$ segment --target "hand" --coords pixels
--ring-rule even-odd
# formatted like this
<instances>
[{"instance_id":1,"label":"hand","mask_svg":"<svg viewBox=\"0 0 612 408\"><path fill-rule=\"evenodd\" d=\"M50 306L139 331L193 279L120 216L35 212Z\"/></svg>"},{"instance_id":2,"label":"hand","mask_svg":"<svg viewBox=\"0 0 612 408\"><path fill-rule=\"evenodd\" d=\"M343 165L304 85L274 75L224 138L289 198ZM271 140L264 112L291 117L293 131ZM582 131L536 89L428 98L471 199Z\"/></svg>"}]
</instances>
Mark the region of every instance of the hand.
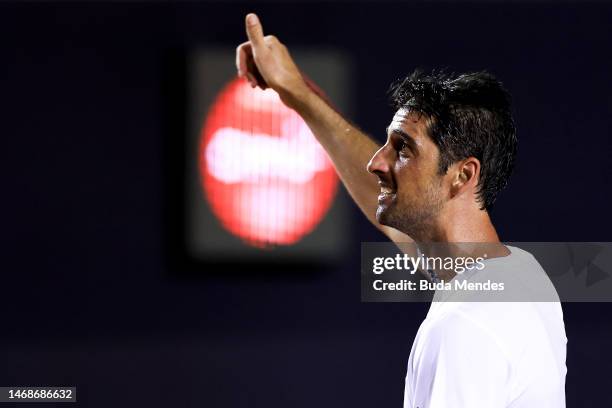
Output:
<instances>
[{"instance_id":1,"label":"hand","mask_svg":"<svg viewBox=\"0 0 612 408\"><path fill-rule=\"evenodd\" d=\"M287 48L273 35L264 36L262 26L257 16L252 13L246 16L246 30L249 41L243 43L237 47L236 58L236 64L239 76L247 79L253 88L257 86L263 89L270 87L276 91L287 106L294 108L300 97L310 91L300 71L291 57Z\"/></svg>"}]
</instances>

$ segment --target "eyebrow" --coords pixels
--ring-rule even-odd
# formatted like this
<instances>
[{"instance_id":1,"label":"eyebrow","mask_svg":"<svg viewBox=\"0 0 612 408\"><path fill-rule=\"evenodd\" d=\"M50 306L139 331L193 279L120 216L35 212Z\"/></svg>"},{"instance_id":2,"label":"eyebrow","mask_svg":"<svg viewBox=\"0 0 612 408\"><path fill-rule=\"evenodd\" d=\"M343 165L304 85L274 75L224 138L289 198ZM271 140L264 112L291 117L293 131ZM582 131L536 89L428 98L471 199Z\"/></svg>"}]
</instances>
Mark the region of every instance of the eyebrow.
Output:
<instances>
[{"instance_id":1,"label":"eyebrow","mask_svg":"<svg viewBox=\"0 0 612 408\"><path fill-rule=\"evenodd\" d=\"M394 133L398 135L406 142L408 146L415 155L419 155L419 150L416 142L412 136L400 128L393 128L390 133ZM386 133L389 134L390 129L388 126L386 129Z\"/></svg>"}]
</instances>

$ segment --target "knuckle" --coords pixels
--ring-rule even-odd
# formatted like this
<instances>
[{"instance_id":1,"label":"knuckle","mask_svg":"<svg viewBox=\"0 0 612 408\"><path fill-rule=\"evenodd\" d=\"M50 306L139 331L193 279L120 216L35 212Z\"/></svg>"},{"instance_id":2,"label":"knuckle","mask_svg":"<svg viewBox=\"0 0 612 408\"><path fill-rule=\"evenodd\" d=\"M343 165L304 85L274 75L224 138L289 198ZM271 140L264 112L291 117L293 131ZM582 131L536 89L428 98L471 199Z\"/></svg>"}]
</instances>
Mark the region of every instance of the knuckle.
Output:
<instances>
[{"instance_id":1,"label":"knuckle","mask_svg":"<svg viewBox=\"0 0 612 408\"><path fill-rule=\"evenodd\" d=\"M251 41L247 41L240 44L236 47L236 49L238 52L243 50L247 50L251 43L249 42Z\"/></svg>"}]
</instances>

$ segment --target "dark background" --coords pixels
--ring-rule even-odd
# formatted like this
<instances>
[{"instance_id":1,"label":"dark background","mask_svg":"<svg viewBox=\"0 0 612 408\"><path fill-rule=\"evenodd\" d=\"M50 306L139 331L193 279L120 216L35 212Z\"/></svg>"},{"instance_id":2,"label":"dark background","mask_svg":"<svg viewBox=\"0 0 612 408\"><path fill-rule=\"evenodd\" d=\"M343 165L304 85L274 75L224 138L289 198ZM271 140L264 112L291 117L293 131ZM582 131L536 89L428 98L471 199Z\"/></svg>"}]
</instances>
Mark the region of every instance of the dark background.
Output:
<instances>
[{"instance_id":1,"label":"dark background","mask_svg":"<svg viewBox=\"0 0 612 408\"><path fill-rule=\"evenodd\" d=\"M99 3L33 3L0 5L0 93L2 100L1 147L2 191L0 232L3 285L0 385L76 385L80 406L175 406L222 407L401 406L406 363L415 333L427 310L428 304L369 304L360 302L359 242L384 239L353 207L353 255L341 266L306 274L273 275L254 270L251 278L213 273L199 279L182 277L172 259L172 211L179 190L169 156L183 138L177 120L180 73L168 68L168 58L196 46L235 46L244 40L243 17L247 11L258 11L266 29L290 46L334 47L343 51L353 60L351 119L380 139L392 113L384 97L389 82L417 67L449 66L457 71L486 68L499 76L513 94L520 141L518 166L510 186L501 196L492 216L505 241L610 241L611 140L610 53L612 5L601 3L510 3L419 4L342 2L297 4ZM568 340L567 406L611 406L610 385L611 304L563 304Z\"/></svg>"}]
</instances>

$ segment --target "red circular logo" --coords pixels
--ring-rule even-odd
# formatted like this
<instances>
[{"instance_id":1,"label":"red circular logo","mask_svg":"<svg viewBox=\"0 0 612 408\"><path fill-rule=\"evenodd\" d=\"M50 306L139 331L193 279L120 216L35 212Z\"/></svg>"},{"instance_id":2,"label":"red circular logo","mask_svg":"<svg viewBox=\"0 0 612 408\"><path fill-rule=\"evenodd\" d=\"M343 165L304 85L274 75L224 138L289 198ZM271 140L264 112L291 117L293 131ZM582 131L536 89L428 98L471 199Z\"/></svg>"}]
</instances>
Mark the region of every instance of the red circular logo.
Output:
<instances>
[{"instance_id":1,"label":"red circular logo","mask_svg":"<svg viewBox=\"0 0 612 408\"><path fill-rule=\"evenodd\" d=\"M275 91L254 89L244 80L236 79L228 84L219 94L207 116L201 134L199 153L199 166L203 189L213 212L227 230L252 245L262 247L280 244L287 245L295 243L314 229L329 209L335 195L338 180L332 163L307 126L298 114L284 105Z\"/></svg>"}]
</instances>

